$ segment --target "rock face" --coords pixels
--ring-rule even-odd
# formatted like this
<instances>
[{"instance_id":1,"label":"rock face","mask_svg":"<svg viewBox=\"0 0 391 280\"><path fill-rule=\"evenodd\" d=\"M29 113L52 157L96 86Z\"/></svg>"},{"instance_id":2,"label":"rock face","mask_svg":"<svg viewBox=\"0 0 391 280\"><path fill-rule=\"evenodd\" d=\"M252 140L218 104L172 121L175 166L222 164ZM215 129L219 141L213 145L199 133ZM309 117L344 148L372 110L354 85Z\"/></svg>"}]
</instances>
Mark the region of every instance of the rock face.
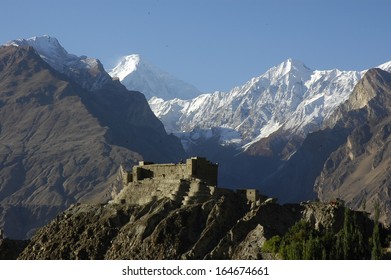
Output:
<instances>
[{"instance_id":1,"label":"rock face","mask_svg":"<svg viewBox=\"0 0 391 280\"><path fill-rule=\"evenodd\" d=\"M373 212L374 204L379 203L382 221L387 224L391 223L391 132L391 74L378 69L371 69L358 84L349 100L338 109L329 121L330 126L334 124L334 128L341 126L350 132L339 147L327 159L321 173L316 182L316 190L320 199L327 200L338 197L346 201L351 208Z\"/></svg>"},{"instance_id":2,"label":"rock face","mask_svg":"<svg viewBox=\"0 0 391 280\"><path fill-rule=\"evenodd\" d=\"M1 46L0 51L0 227L4 228L6 236L15 239L23 239L32 235L35 228L42 226L73 203L81 201L107 201L110 197L110 180L114 178L121 162L130 165L144 158L158 162L166 162L177 161L186 156L177 138L167 135L161 122L154 116L142 94L138 92L130 92L117 81L108 80L96 90L91 91L66 74L58 72L43 60L31 46Z\"/></svg>"},{"instance_id":3,"label":"rock face","mask_svg":"<svg viewBox=\"0 0 391 280\"><path fill-rule=\"evenodd\" d=\"M390 151L391 132L389 124L391 120L391 74L379 69L370 69L364 76L357 85L347 101L337 108L333 114L325 122L326 128L308 135L302 146L274 176L269 182L270 195L278 196L283 201L294 201L312 199L317 196L324 201L334 200L338 198L344 200L350 208L373 212L375 202L380 203L381 220L388 225L391 221L391 212L390 182L391 176L390 161L391 149Z\"/></svg>"},{"instance_id":4,"label":"rock face","mask_svg":"<svg viewBox=\"0 0 391 280\"><path fill-rule=\"evenodd\" d=\"M343 217L343 208L323 203L281 206L270 199L250 205L245 203L232 193L210 199L203 203L184 205L166 198L139 205L123 203L111 203L100 205L91 205L83 204L73 206L59 215L46 226L38 230L28 246L20 255L19 259L259 259L263 258L261 248L265 240L275 235L282 235L296 222L301 219L305 219L315 227L322 228L340 228Z\"/></svg>"}]
</instances>

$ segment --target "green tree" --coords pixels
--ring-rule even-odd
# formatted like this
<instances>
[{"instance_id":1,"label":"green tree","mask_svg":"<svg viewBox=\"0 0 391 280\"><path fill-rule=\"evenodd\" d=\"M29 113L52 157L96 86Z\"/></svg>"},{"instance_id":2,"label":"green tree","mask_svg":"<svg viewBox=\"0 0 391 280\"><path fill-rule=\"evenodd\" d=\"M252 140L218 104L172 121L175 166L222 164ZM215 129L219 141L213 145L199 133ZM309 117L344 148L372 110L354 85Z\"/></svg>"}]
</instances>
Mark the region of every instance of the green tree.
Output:
<instances>
[{"instance_id":1,"label":"green tree","mask_svg":"<svg viewBox=\"0 0 391 280\"><path fill-rule=\"evenodd\" d=\"M297 260L304 259L368 259L371 257L371 249L375 244L379 245L381 255L380 239L378 226L374 229L374 233L370 239L371 232L367 230L367 226L370 222L365 215L350 210L345 207L343 218L344 218L342 226L338 231L332 228L315 230L311 224L303 220L298 222L290 228L286 234L281 237L275 236L264 243L263 250L275 253L282 259L293 259ZM379 255L379 249L375 252ZM376 239L378 242L374 243Z\"/></svg>"},{"instance_id":2,"label":"green tree","mask_svg":"<svg viewBox=\"0 0 391 280\"><path fill-rule=\"evenodd\" d=\"M352 255L353 241L353 222L352 213L346 206L344 213L344 220L342 238L343 258L344 259L351 259Z\"/></svg>"},{"instance_id":3,"label":"green tree","mask_svg":"<svg viewBox=\"0 0 391 280\"><path fill-rule=\"evenodd\" d=\"M278 253L280 248L281 241L281 237L277 235L274 236L268 240L265 241L262 248L263 251L269 253Z\"/></svg>"},{"instance_id":4,"label":"green tree","mask_svg":"<svg viewBox=\"0 0 391 280\"><path fill-rule=\"evenodd\" d=\"M373 229L372 238L372 245L371 258L374 260L378 260L382 259L382 249L380 240L379 225L379 218L380 212L379 208L379 204L378 201L375 205L374 227Z\"/></svg>"}]
</instances>

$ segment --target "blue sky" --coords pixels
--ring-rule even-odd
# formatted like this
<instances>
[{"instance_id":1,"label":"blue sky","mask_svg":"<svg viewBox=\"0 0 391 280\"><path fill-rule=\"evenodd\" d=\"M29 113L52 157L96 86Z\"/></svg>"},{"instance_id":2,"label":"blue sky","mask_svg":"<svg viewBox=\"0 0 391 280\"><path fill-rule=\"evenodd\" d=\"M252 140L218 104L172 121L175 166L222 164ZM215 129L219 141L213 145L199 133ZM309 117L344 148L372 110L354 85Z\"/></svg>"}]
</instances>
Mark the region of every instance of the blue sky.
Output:
<instances>
[{"instance_id":1,"label":"blue sky","mask_svg":"<svg viewBox=\"0 0 391 280\"><path fill-rule=\"evenodd\" d=\"M76 54L99 58L106 68L113 67L120 57L128 54L139 53L152 64L197 87L204 92L218 90L227 91L289 58L293 58L304 62L309 68L322 70L336 68L344 70L363 70L391 60L391 1L385 0L297 0L265 0L129 0L91 1L5 0L1 2L0 39L1 44L13 39L29 37L46 34L56 37L68 52Z\"/></svg>"}]
</instances>

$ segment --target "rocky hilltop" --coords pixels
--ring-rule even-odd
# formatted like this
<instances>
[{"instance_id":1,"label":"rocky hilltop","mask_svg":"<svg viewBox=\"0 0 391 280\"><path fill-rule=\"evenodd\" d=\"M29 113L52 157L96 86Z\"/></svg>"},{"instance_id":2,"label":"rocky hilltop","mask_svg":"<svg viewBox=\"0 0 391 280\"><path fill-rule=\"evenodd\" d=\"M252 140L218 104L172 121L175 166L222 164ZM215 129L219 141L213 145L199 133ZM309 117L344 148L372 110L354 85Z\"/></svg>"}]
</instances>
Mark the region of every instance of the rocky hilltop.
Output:
<instances>
[{"instance_id":1,"label":"rocky hilltop","mask_svg":"<svg viewBox=\"0 0 391 280\"><path fill-rule=\"evenodd\" d=\"M184 205L166 198L140 205L110 203L101 205L75 205L59 215L46 226L40 229L32 239L30 243L20 255L19 259L255 259L270 258L269 254L263 254L261 249L265 241L276 235L284 235L290 227L300 220L304 220L310 222L314 228L340 228L343 220L343 207L333 205L325 203L313 203L298 205L288 205L282 206L270 200L251 205L244 203L233 194L209 199L203 203Z\"/></svg>"}]
</instances>

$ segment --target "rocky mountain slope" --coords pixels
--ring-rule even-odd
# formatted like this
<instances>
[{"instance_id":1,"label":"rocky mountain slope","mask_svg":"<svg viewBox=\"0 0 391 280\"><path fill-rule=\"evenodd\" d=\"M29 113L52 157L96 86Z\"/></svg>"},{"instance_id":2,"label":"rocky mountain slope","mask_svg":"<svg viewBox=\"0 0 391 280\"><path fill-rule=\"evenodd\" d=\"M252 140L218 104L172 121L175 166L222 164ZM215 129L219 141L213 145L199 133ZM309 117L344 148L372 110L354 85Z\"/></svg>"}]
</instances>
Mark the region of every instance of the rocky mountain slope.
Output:
<instances>
[{"instance_id":1,"label":"rocky mountain slope","mask_svg":"<svg viewBox=\"0 0 391 280\"><path fill-rule=\"evenodd\" d=\"M269 200L261 203L251 205L245 204L235 195L226 195L211 199L203 203L184 206L168 199L162 199L143 205L116 204L92 205L75 205L58 216L46 226L40 229L32 239L30 243L20 255L19 259L208 259L259 259L271 257L267 254L263 254L261 249L265 241L273 236L285 234L289 228L299 220L307 221L316 229L340 229L343 222L343 207L322 203L282 206Z\"/></svg>"},{"instance_id":2,"label":"rocky mountain slope","mask_svg":"<svg viewBox=\"0 0 391 280\"><path fill-rule=\"evenodd\" d=\"M372 212L375 204L380 203L382 219L386 224L391 224L391 104L391 74L378 69L372 69L367 72L363 79L359 82L349 100L338 108L327 124L332 127L342 126L350 132L344 142L327 159L320 175L317 179L315 188L320 199L328 200L334 197L339 197L348 202L349 206L355 209L366 209Z\"/></svg>"},{"instance_id":3,"label":"rocky mountain slope","mask_svg":"<svg viewBox=\"0 0 391 280\"><path fill-rule=\"evenodd\" d=\"M142 92L149 101L152 97L163 99L161 100L170 100L178 98L183 100L194 98L202 93L193 86L178 79L152 65L139 55L134 54L123 57L117 66L108 73L113 77L117 77L126 88Z\"/></svg>"},{"instance_id":4,"label":"rocky mountain slope","mask_svg":"<svg viewBox=\"0 0 391 280\"><path fill-rule=\"evenodd\" d=\"M357 85L347 101L337 108L333 114L325 121L325 128L308 136L300 148L269 182L268 188L272 195L278 196L284 201L295 201L299 199L309 199L317 196L322 200L327 201L339 198L345 201L349 207L372 212L376 203L380 204L382 221L387 224L391 223L390 206L390 155L389 145L391 132L389 125L391 113L390 109L391 101L391 74L379 69L370 69L364 76Z\"/></svg>"},{"instance_id":5,"label":"rocky mountain slope","mask_svg":"<svg viewBox=\"0 0 391 280\"><path fill-rule=\"evenodd\" d=\"M131 164L143 158L159 162L175 162L184 157L184 152L177 138L167 135L162 124L152 113L145 98L141 93L129 91L117 81L113 81L103 70L96 59L92 66L88 63L95 60L70 55L72 59L63 61L63 56L50 56L51 52L40 52L40 50L51 50L53 39L46 37L32 41L41 43L36 51L32 46L16 46L12 44L0 47L0 227L4 229L6 236L16 239L22 239L32 235L34 229L43 225L71 204L80 201L104 201L110 198L110 178L114 178L120 164ZM63 72L56 69L58 65L63 65ZM49 41L46 46L42 41Z\"/></svg>"}]
</instances>

